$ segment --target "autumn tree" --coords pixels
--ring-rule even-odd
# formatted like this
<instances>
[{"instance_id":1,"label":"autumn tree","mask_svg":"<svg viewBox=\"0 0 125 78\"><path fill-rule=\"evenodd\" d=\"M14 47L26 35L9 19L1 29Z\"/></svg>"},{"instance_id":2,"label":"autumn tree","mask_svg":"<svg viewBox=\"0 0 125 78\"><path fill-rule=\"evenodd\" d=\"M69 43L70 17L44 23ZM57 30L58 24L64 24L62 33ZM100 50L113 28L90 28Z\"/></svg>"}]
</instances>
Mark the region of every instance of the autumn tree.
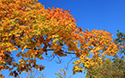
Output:
<instances>
[{"instance_id":1,"label":"autumn tree","mask_svg":"<svg viewBox=\"0 0 125 78\"><path fill-rule=\"evenodd\" d=\"M109 58L105 60L103 64L99 66L98 64L93 67L89 68L87 71L87 76L86 74L87 78L101 78L99 77L103 78L107 77L114 78L125 78L125 34L121 32L118 31L117 34L117 38L113 41L117 44L119 44L119 47L120 51L116 54L118 55L115 55L113 59L109 59Z\"/></svg>"},{"instance_id":2,"label":"autumn tree","mask_svg":"<svg viewBox=\"0 0 125 78\"><path fill-rule=\"evenodd\" d=\"M83 31L83 29L79 27L76 26L76 21L73 17L68 11L58 8L54 8L54 6L51 10L50 8L45 9L43 5L39 3L38 4L38 0L0 0L0 71L9 69L7 70L11 71L10 75L16 77L24 71L28 72L29 71L33 68L39 69L42 70L46 67L41 65L36 64L36 58L39 59L44 60L43 55L44 54L48 55L48 52L53 51L52 55L55 56L55 55L60 57L65 56L67 56L67 54L75 54L79 59L74 62L75 65L73 69L73 75L77 72L81 72L87 68L94 66L95 66L99 61L101 65L103 62L103 57L106 55L110 56L111 54L112 56L116 55L119 50L118 46L114 43L112 38L110 37L114 35L112 35L104 30L98 30L94 29L90 31L88 30ZM15 60L11 52L16 50L18 52L17 57L21 57L21 58L18 63ZM25 49L29 50L25 53L24 51ZM0 75L2 77L3 77L1 73ZM21 49L21 51L18 50ZM80 46L77 45L79 44Z\"/></svg>"}]
</instances>

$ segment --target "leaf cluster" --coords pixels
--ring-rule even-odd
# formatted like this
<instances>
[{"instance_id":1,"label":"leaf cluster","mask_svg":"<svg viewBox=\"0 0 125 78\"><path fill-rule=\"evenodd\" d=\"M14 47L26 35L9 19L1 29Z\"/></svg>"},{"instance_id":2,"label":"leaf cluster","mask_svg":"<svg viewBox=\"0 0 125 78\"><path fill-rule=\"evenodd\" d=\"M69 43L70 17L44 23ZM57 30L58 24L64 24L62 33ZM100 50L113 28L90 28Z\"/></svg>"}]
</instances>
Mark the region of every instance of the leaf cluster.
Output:
<instances>
[{"instance_id":1,"label":"leaf cluster","mask_svg":"<svg viewBox=\"0 0 125 78\"><path fill-rule=\"evenodd\" d=\"M125 76L125 47L124 43L125 39L125 34L121 32L117 31L117 38L115 39L114 40L115 43L119 45L119 49L120 49L118 53L117 52L117 56L116 54L113 59L106 59L101 66L97 65L93 67L88 69L87 72L87 73L86 77L91 78L101 78L99 77L104 78L106 77L111 78L124 78Z\"/></svg>"}]
</instances>

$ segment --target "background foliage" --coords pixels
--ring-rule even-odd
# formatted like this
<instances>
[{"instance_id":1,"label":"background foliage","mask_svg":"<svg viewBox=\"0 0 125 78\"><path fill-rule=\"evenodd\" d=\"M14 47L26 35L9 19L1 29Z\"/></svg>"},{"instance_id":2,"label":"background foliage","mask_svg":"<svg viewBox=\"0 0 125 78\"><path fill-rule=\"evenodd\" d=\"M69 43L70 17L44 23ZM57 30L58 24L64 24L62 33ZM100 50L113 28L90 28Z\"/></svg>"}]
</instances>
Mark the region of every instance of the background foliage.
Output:
<instances>
[{"instance_id":1,"label":"background foliage","mask_svg":"<svg viewBox=\"0 0 125 78\"><path fill-rule=\"evenodd\" d=\"M125 34L121 32L118 31L117 34L117 38L113 41L116 43L121 45L119 45L120 47L120 51L116 54L118 55L115 55L113 59L109 59L109 58L105 60L103 64L101 65L97 65L94 67L88 69L87 71L87 75L85 75L89 78L99 78L99 77L103 78L107 77L114 78L124 78L125 76L125 46L124 48L125 44Z\"/></svg>"}]
</instances>

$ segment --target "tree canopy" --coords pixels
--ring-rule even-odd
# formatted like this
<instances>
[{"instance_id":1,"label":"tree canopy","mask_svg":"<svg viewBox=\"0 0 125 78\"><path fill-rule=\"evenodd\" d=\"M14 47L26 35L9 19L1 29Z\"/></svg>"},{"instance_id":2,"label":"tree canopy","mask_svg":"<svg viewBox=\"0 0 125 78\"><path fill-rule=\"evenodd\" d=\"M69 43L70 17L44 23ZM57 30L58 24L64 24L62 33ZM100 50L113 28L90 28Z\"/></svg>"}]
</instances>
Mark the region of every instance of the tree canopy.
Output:
<instances>
[{"instance_id":1,"label":"tree canopy","mask_svg":"<svg viewBox=\"0 0 125 78\"><path fill-rule=\"evenodd\" d=\"M113 59L109 59L109 58L104 61L102 65L98 65L98 64L92 67L87 70L87 75L85 75L89 78L99 78L99 77L103 78L107 77L114 78L124 78L125 76L125 46L124 48L125 44L124 45L125 41L124 43L125 39L125 34L121 32L118 31L117 33L117 37L114 41L115 43L120 44L119 47L120 51L116 54L118 55L115 55Z\"/></svg>"},{"instance_id":2,"label":"tree canopy","mask_svg":"<svg viewBox=\"0 0 125 78\"><path fill-rule=\"evenodd\" d=\"M61 57L63 56L67 56L67 54L74 54L80 59L77 59L74 63L75 65L73 69L73 75L77 72L81 72L87 68L89 68L95 65L99 62L101 65L103 62L104 57L105 59L105 55L112 56L116 55L119 50L119 48L117 44L113 42L112 36L114 36L112 34L104 30L98 30L94 29L90 31L88 30L83 31L82 27L77 27L75 22L76 22L75 18L71 15L69 11L63 9L53 7L52 9L49 8L45 9L43 4L38 3L38 0L0 0L0 71L8 69L11 71L10 75L15 77L19 75L22 71L26 71L27 72L32 68L34 68L42 70L46 67L41 65L36 64L36 58L43 60L45 59L42 57L44 53L47 55L49 51L53 51L52 56L57 55ZM17 57L22 57L19 61L19 63L15 61L14 57L13 57L11 52L16 50L18 52ZM24 52L25 49L28 49L28 52ZM22 52L19 52L19 48L21 48ZM0 76L3 77L2 74Z\"/></svg>"}]
</instances>

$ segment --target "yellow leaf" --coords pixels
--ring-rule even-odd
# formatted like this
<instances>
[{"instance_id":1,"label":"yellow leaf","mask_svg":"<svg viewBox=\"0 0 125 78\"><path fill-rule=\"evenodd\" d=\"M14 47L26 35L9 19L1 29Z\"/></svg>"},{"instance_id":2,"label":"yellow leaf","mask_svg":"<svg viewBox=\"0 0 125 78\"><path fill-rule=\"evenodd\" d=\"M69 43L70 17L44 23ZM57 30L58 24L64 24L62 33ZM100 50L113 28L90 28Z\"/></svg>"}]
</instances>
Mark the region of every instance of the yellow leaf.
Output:
<instances>
[{"instance_id":1,"label":"yellow leaf","mask_svg":"<svg viewBox=\"0 0 125 78\"><path fill-rule=\"evenodd\" d=\"M54 44L58 39L57 38L53 40Z\"/></svg>"},{"instance_id":2,"label":"yellow leaf","mask_svg":"<svg viewBox=\"0 0 125 78\"><path fill-rule=\"evenodd\" d=\"M98 51L101 50L101 47L98 47L94 50Z\"/></svg>"}]
</instances>

